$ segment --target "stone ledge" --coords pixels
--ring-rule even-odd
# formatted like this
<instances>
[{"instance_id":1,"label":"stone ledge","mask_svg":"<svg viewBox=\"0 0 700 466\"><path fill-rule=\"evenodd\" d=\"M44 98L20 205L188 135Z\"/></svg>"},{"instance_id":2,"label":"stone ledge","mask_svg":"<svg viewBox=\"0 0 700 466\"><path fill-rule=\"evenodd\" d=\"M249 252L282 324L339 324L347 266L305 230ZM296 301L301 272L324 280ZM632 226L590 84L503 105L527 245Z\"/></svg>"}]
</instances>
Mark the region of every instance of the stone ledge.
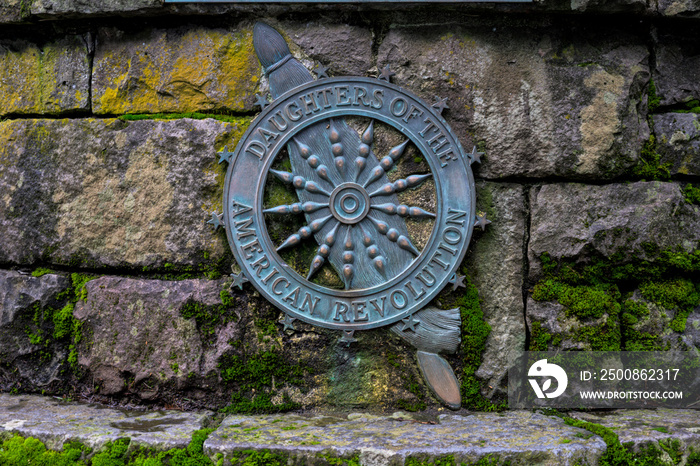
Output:
<instances>
[{"instance_id":1,"label":"stone ledge","mask_svg":"<svg viewBox=\"0 0 700 466\"><path fill-rule=\"evenodd\" d=\"M473 464L480 460L493 464L560 465L584 464L596 465L608 448L602 438L585 430L568 425L559 417L514 410L501 413L474 413L466 415L441 415L434 419L403 413L379 416L358 412L345 416L282 414L263 416L232 415L225 418L204 442L204 453L226 464L236 463L251 451L270 451L288 459L286 464L340 464L340 457L348 464L375 465L403 465L409 457L424 464L450 463ZM96 452L115 439L129 438L135 446L157 451L186 447L195 431L217 425L216 416L210 411L190 412L168 411L130 411L64 401L42 396L0 394L0 436L11 434L37 438L54 450L60 450L67 441L79 441L89 446ZM602 412L573 412L570 416L610 429L633 451L639 452L649 447L675 445L673 451L683 462L693 452L700 452L700 419L696 410L621 410Z\"/></svg>"}]
</instances>

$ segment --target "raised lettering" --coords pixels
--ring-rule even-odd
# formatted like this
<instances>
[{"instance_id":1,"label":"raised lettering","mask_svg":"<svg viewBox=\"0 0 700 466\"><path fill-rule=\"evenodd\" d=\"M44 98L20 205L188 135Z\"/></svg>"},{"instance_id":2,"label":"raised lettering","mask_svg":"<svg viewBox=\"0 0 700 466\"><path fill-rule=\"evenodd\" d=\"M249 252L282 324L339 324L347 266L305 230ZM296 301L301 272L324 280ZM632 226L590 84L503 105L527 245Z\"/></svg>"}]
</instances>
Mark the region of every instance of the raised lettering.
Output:
<instances>
[{"instance_id":1,"label":"raised lettering","mask_svg":"<svg viewBox=\"0 0 700 466\"><path fill-rule=\"evenodd\" d=\"M417 274L416 273L416 278L422 282L425 286L432 287L436 282L436 278L428 269L426 265L421 272ZM425 275L429 276L430 280L426 279Z\"/></svg>"},{"instance_id":2,"label":"raised lettering","mask_svg":"<svg viewBox=\"0 0 700 466\"><path fill-rule=\"evenodd\" d=\"M462 238L462 234L461 230L453 226L449 226L444 229L442 236L443 240L447 243L451 245L455 245L459 243ZM450 236L451 232L454 236Z\"/></svg>"},{"instance_id":3,"label":"raised lettering","mask_svg":"<svg viewBox=\"0 0 700 466\"><path fill-rule=\"evenodd\" d=\"M299 310L305 310L305 309L309 311L310 315L314 315L316 306L320 300L320 298L313 296L307 292L306 292L304 300Z\"/></svg>"},{"instance_id":4,"label":"raised lettering","mask_svg":"<svg viewBox=\"0 0 700 466\"><path fill-rule=\"evenodd\" d=\"M255 239L250 242L246 244L241 246L243 253L244 257L248 260L253 258L255 252L263 252L263 250L259 243L257 239Z\"/></svg>"},{"instance_id":5,"label":"raised lettering","mask_svg":"<svg viewBox=\"0 0 700 466\"><path fill-rule=\"evenodd\" d=\"M380 298L381 300L381 307L379 304L377 298L372 299L369 301L372 305L375 311L380 314L381 317L384 317L385 311L385 309L386 295Z\"/></svg>"},{"instance_id":6,"label":"raised lettering","mask_svg":"<svg viewBox=\"0 0 700 466\"><path fill-rule=\"evenodd\" d=\"M308 93L298 98L304 107L306 116L311 114L311 113L319 111L320 109L312 93Z\"/></svg>"},{"instance_id":7,"label":"raised lettering","mask_svg":"<svg viewBox=\"0 0 700 466\"><path fill-rule=\"evenodd\" d=\"M288 124L281 111L277 111L274 115L269 118L268 121L269 122L274 125L277 130L281 132L286 130L288 126ZM277 121L278 119L282 121Z\"/></svg>"},{"instance_id":8,"label":"raised lettering","mask_svg":"<svg viewBox=\"0 0 700 466\"><path fill-rule=\"evenodd\" d=\"M316 93L317 97L321 98L322 102L323 108L327 108L331 107L331 103L330 103L328 98L328 94L332 95L332 91L331 88L326 88L316 91Z\"/></svg>"},{"instance_id":9,"label":"raised lettering","mask_svg":"<svg viewBox=\"0 0 700 466\"><path fill-rule=\"evenodd\" d=\"M267 149L268 148L269 148L273 141L279 136L279 133L273 132L261 127L257 130L264 139L266 144Z\"/></svg>"},{"instance_id":10,"label":"raised lettering","mask_svg":"<svg viewBox=\"0 0 700 466\"><path fill-rule=\"evenodd\" d=\"M231 213L232 217L236 217L242 214L252 210L252 207L242 204L238 203L237 201L233 200L231 204Z\"/></svg>"},{"instance_id":11,"label":"raised lettering","mask_svg":"<svg viewBox=\"0 0 700 466\"><path fill-rule=\"evenodd\" d=\"M352 301L352 305L354 316L354 321L358 322L359 321L368 321L369 317L366 310L366 301Z\"/></svg>"},{"instance_id":12,"label":"raised lettering","mask_svg":"<svg viewBox=\"0 0 700 466\"><path fill-rule=\"evenodd\" d=\"M294 102L290 102L290 103L286 105L284 110L287 117L290 121L295 122L302 118L303 114L300 107ZM294 110L290 109L294 106Z\"/></svg>"},{"instance_id":13,"label":"raised lettering","mask_svg":"<svg viewBox=\"0 0 700 466\"><path fill-rule=\"evenodd\" d=\"M408 303L408 297L404 291L400 290L394 290L390 296L390 300L393 306L398 310L402 309L406 307Z\"/></svg>"},{"instance_id":14,"label":"raised lettering","mask_svg":"<svg viewBox=\"0 0 700 466\"><path fill-rule=\"evenodd\" d=\"M261 282L266 286L269 281L269 280L273 278L275 275L279 274L279 272L274 266L273 269L270 274L263 278L262 278Z\"/></svg>"},{"instance_id":15,"label":"raised lettering","mask_svg":"<svg viewBox=\"0 0 700 466\"><path fill-rule=\"evenodd\" d=\"M367 89L362 87L356 86L354 86L355 93L354 104L355 106L359 106L360 102L365 106L369 106L370 102L366 100L367 95L368 97Z\"/></svg>"},{"instance_id":16,"label":"raised lettering","mask_svg":"<svg viewBox=\"0 0 700 466\"><path fill-rule=\"evenodd\" d=\"M442 261L437 257L442 257L442 255L439 251L435 251L435 252L429 262L429 264L433 264L434 263L440 266L445 270L449 270L449 264Z\"/></svg>"},{"instance_id":17,"label":"raised lettering","mask_svg":"<svg viewBox=\"0 0 700 466\"><path fill-rule=\"evenodd\" d=\"M255 269L257 277L261 277L262 271L263 270L269 268L270 264L270 263L266 255L263 255L250 265Z\"/></svg>"},{"instance_id":18,"label":"raised lettering","mask_svg":"<svg viewBox=\"0 0 700 466\"><path fill-rule=\"evenodd\" d=\"M285 287L286 289L289 285L289 281L284 277L278 277L272 284L271 288L272 292L276 295L280 295L284 292L282 291L277 291L276 286L277 288L277 285L283 282L286 282Z\"/></svg>"},{"instance_id":19,"label":"raised lettering","mask_svg":"<svg viewBox=\"0 0 700 466\"><path fill-rule=\"evenodd\" d=\"M383 105L383 90L380 89L376 89L373 93L372 100L370 104L371 107L376 109L380 109Z\"/></svg>"},{"instance_id":20,"label":"raised lettering","mask_svg":"<svg viewBox=\"0 0 700 466\"><path fill-rule=\"evenodd\" d=\"M416 292L411 282L409 281L407 282L406 282L404 286L410 291L413 296L414 299L417 299L421 297L426 293L424 288L422 287L420 288L420 292Z\"/></svg>"},{"instance_id":21,"label":"raised lettering","mask_svg":"<svg viewBox=\"0 0 700 466\"><path fill-rule=\"evenodd\" d=\"M264 157L266 152L266 148L261 142L257 141L253 141L249 143L244 152L247 152L260 159Z\"/></svg>"},{"instance_id":22,"label":"raised lettering","mask_svg":"<svg viewBox=\"0 0 700 466\"><path fill-rule=\"evenodd\" d=\"M297 307L297 304L300 293L300 287L297 286L297 287L286 296L283 299L284 302L289 302L293 307Z\"/></svg>"},{"instance_id":23,"label":"raised lettering","mask_svg":"<svg viewBox=\"0 0 700 466\"><path fill-rule=\"evenodd\" d=\"M408 108L408 104L406 100L401 97L396 97L398 98L393 99L390 105L390 110L393 115L397 117L401 117L406 113Z\"/></svg>"},{"instance_id":24,"label":"raised lettering","mask_svg":"<svg viewBox=\"0 0 700 466\"><path fill-rule=\"evenodd\" d=\"M255 230L251 228L247 228L253 223L253 218L251 217L240 221L234 222L234 226L237 231L237 239L241 239L248 236L255 236Z\"/></svg>"},{"instance_id":25,"label":"raised lettering","mask_svg":"<svg viewBox=\"0 0 700 466\"><path fill-rule=\"evenodd\" d=\"M335 89L337 106L347 106L352 104L350 97L347 95L349 91L349 86L336 86Z\"/></svg>"},{"instance_id":26,"label":"raised lettering","mask_svg":"<svg viewBox=\"0 0 700 466\"><path fill-rule=\"evenodd\" d=\"M404 122L408 123L409 120L418 117L422 116L424 112L416 107L412 104L410 109L406 114L403 119Z\"/></svg>"},{"instance_id":27,"label":"raised lettering","mask_svg":"<svg viewBox=\"0 0 700 466\"><path fill-rule=\"evenodd\" d=\"M446 221L447 224L452 224L457 225L464 226L464 220L458 221L456 220L462 217L466 216L466 212L449 208L448 211L448 215Z\"/></svg>"},{"instance_id":28,"label":"raised lettering","mask_svg":"<svg viewBox=\"0 0 700 466\"><path fill-rule=\"evenodd\" d=\"M336 301L335 314L332 320L340 321L342 315L342 319L346 322L351 322L347 315L349 308L344 302Z\"/></svg>"}]
</instances>

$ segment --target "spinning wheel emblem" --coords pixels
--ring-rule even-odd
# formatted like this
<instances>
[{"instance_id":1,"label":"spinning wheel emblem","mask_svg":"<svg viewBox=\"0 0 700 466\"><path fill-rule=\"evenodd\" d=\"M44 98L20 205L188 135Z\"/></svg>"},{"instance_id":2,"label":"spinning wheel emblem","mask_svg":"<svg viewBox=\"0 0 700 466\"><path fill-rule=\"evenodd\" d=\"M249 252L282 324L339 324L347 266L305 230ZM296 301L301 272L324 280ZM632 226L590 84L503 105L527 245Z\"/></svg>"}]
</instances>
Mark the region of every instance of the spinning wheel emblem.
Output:
<instances>
[{"instance_id":1,"label":"spinning wheel emblem","mask_svg":"<svg viewBox=\"0 0 700 466\"><path fill-rule=\"evenodd\" d=\"M260 114L239 142L229 164L226 181L224 222L233 252L246 278L268 299L293 318L328 328L358 330L378 327L404 319L427 305L452 277L463 258L474 224L474 190L469 158L440 115L420 99L385 81L375 79L350 77L310 81L280 96ZM391 182L387 175L402 157L409 144L413 144L430 166L430 173L415 173ZM418 187L430 179L435 183L437 212L430 212L420 207L402 204L396 194ZM306 224L276 245L267 232L266 215L305 216ZM280 252L315 239L318 245L305 278L281 259ZM263 198L268 177L273 177L295 189L299 202L263 207ZM376 121L401 131L405 139L380 158L373 154ZM432 219L436 224L422 252L414 245L404 219ZM330 263L342 280L344 290L322 286L310 280L326 263ZM345 116L365 117L370 123L360 134L346 124ZM285 149L289 156L291 171L272 169L273 162Z\"/></svg>"}]
</instances>

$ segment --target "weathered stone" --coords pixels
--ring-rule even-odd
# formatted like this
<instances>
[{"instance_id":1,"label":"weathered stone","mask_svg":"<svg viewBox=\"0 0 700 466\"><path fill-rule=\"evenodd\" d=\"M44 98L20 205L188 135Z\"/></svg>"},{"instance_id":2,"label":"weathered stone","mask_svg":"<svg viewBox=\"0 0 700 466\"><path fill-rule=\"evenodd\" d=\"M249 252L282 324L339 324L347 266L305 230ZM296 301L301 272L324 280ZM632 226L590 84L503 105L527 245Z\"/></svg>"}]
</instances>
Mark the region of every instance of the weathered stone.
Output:
<instances>
[{"instance_id":1,"label":"weathered stone","mask_svg":"<svg viewBox=\"0 0 700 466\"><path fill-rule=\"evenodd\" d=\"M164 411L154 412L127 412L100 406L75 403L62 402L52 398L26 395L18 396L0 394L0 433L15 433L25 437L37 438L46 444L47 448L61 450L64 443L78 441L90 447L96 452L108 442L113 442L118 439L130 438L130 446L136 449L142 447L164 451L173 448L185 448L191 440L194 432L205 427L211 421L212 413L207 411L193 412Z\"/></svg>"},{"instance_id":2,"label":"weathered stone","mask_svg":"<svg viewBox=\"0 0 700 466\"><path fill-rule=\"evenodd\" d=\"M329 76L342 76L346 75L359 76L365 76L372 65L372 34L368 28L362 28L345 24L336 24L324 22L316 23L284 23L274 26L288 36L292 49L298 48L301 53L329 68ZM311 63L305 64L310 67Z\"/></svg>"},{"instance_id":3,"label":"weathered stone","mask_svg":"<svg viewBox=\"0 0 700 466\"><path fill-rule=\"evenodd\" d=\"M700 175L700 115L693 113L668 113L653 115L654 130L656 134L657 150L660 156L660 164L670 164L670 174L675 175Z\"/></svg>"},{"instance_id":4,"label":"weathered stone","mask_svg":"<svg viewBox=\"0 0 700 466\"><path fill-rule=\"evenodd\" d=\"M700 2L697 0L658 0L657 5L657 10L661 15L671 17L692 18L696 18L700 17Z\"/></svg>"},{"instance_id":5,"label":"weathered stone","mask_svg":"<svg viewBox=\"0 0 700 466\"><path fill-rule=\"evenodd\" d=\"M27 3L22 0L0 0L0 23L6 24L17 23L24 19L29 13Z\"/></svg>"},{"instance_id":6,"label":"weathered stone","mask_svg":"<svg viewBox=\"0 0 700 466\"><path fill-rule=\"evenodd\" d=\"M623 444L631 442L633 451L638 451L651 445L662 452L667 450L671 441L678 441L680 457L676 459L666 458L664 464L684 464L689 454L700 449L700 422L696 410L669 409L659 408L654 410L619 410L602 413L586 412L571 413L572 417L604 426L613 430L619 437L619 441ZM666 449L658 444L665 443Z\"/></svg>"},{"instance_id":7,"label":"weathered stone","mask_svg":"<svg viewBox=\"0 0 700 466\"><path fill-rule=\"evenodd\" d=\"M0 246L0 262L31 264L41 259L48 262L93 267L117 266L126 267L170 267L173 271L181 267L211 265L225 256L228 247L222 234L214 232L206 223L214 210L221 211L225 164L219 164L215 153L241 134L248 124L247 118L235 123L225 123L213 120L134 121L80 119L76 120L17 120L0 122L0 236L5 239Z\"/></svg>"},{"instance_id":8,"label":"weathered stone","mask_svg":"<svg viewBox=\"0 0 700 466\"><path fill-rule=\"evenodd\" d=\"M563 259L584 262L593 257L608 257L614 255L621 264L633 259L653 260L652 251L680 247L689 253L700 247L700 207L686 202L678 184L657 182L640 182L630 184L614 184L599 186L576 184L552 184L533 188L531 192L531 226L528 252L530 267L530 279L535 281L541 277L541 265L538 258L546 252L555 260ZM644 244L656 245L652 250L645 249Z\"/></svg>"},{"instance_id":9,"label":"weathered stone","mask_svg":"<svg viewBox=\"0 0 700 466\"><path fill-rule=\"evenodd\" d=\"M0 271L0 389L7 389L15 383L35 389L40 389L59 379L59 371L63 367L67 353L66 349L47 343L45 339L31 339L29 334L32 330L39 336L47 337L39 328L40 322L33 322L35 318L35 310L57 304L57 295L70 286L70 281L64 276L52 274L34 277L13 271ZM45 357L39 358L40 353Z\"/></svg>"},{"instance_id":10,"label":"weathered stone","mask_svg":"<svg viewBox=\"0 0 700 466\"><path fill-rule=\"evenodd\" d=\"M700 98L700 82L696 79L700 72L700 53L697 49L697 38L693 36L677 36L677 30L660 33L655 45L656 57L656 65L652 75L656 89L656 93L660 100L660 106L667 106L680 104Z\"/></svg>"},{"instance_id":11,"label":"weathered stone","mask_svg":"<svg viewBox=\"0 0 700 466\"><path fill-rule=\"evenodd\" d=\"M79 348L78 362L82 369L92 373L100 395L114 395L127 389L145 399L154 399L165 384L180 390L194 377L201 380L212 374L217 381L217 359L231 347L229 343L240 339L241 330L235 321L226 322L204 340L198 331L195 319L182 317L184 305L203 309L207 306L222 306L220 292L224 289L222 281L196 280L170 281L133 279L114 277L102 277L91 281L86 285L88 298L76 305L74 316L83 323L83 332L86 337ZM211 388L205 385L197 388L204 390Z\"/></svg>"},{"instance_id":12,"label":"weathered stone","mask_svg":"<svg viewBox=\"0 0 700 466\"><path fill-rule=\"evenodd\" d=\"M58 19L79 17L81 18L95 16L131 16L135 14L144 14L159 8L163 5L163 0L67 0L32 0L29 9L31 14L42 19Z\"/></svg>"},{"instance_id":13,"label":"weathered stone","mask_svg":"<svg viewBox=\"0 0 700 466\"><path fill-rule=\"evenodd\" d=\"M482 182L477 184L477 211L483 211L491 222L483 233L479 227L475 230L472 248L467 260L466 264L474 283L478 289L482 308L486 321L491 327L481 365L476 374L480 378L486 380L489 388L487 395L491 397L498 393L505 395L505 391L502 386L506 378L509 361L522 353L525 349L525 329L522 288L523 284L523 274L524 248L527 225L527 214L525 204L524 187L517 185Z\"/></svg>"},{"instance_id":14,"label":"weathered stone","mask_svg":"<svg viewBox=\"0 0 700 466\"><path fill-rule=\"evenodd\" d=\"M700 341L695 338L697 331L694 323L695 319L685 320L686 331L681 333L674 331L670 325L674 318L680 313L678 308L668 309L645 298L641 290L636 289L625 303L625 310L629 312L634 306L645 310L640 313L635 313L627 331L628 348L625 350L636 351L665 350L686 351L696 346L700 347ZM639 335L646 337L650 341L645 342L645 346L641 346L636 342L631 342L630 334L637 336L636 340L640 340Z\"/></svg>"},{"instance_id":15,"label":"weathered stone","mask_svg":"<svg viewBox=\"0 0 700 466\"><path fill-rule=\"evenodd\" d=\"M379 48L378 67L390 64L396 73L395 81L433 102L435 95L449 98L450 109L445 116L457 131L470 134L467 147L483 141L486 155L477 173L487 178L562 176L583 179L607 179L622 175L636 164L639 150L650 132L643 116L642 91L649 77L648 52L643 38L596 28L590 25L571 35L563 35L551 24L534 24L530 17L522 23L511 19L506 24L484 23L474 20L464 26L426 27L395 27L388 32Z\"/></svg>"},{"instance_id":16,"label":"weathered stone","mask_svg":"<svg viewBox=\"0 0 700 466\"><path fill-rule=\"evenodd\" d=\"M161 30L157 29L148 30L134 34L115 29L101 29L97 37L93 73L93 111L98 114L216 111L246 111L253 110L261 72L252 44L252 27L245 26L234 31L199 28Z\"/></svg>"},{"instance_id":17,"label":"weathered stone","mask_svg":"<svg viewBox=\"0 0 700 466\"><path fill-rule=\"evenodd\" d=\"M0 115L15 114L58 114L70 111L89 110L90 94L90 64L88 54L88 40L86 36L69 35L55 41L41 45L21 40L0 41Z\"/></svg>"},{"instance_id":18,"label":"weathered stone","mask_svg":"<svg viewBox=\"0 0 700 466\"><path fill-rule=\"evenodd\" d=\"M356 413L344 418L326 416L308 417L275 415L262 417L231 416L226 418L204 443L205 454L213 456L219 453L230 459L237 451L246 448L267 449L290 456L295 464L310 464L314 458L324 455L349 457L358 456L360 464L403 465L406 459L411 457L431 463L443 456L453 455L456 463L474 463L482 459L514 464L549 465L595 464L606 449L605 443L597 436L589 437L586 431L566 425L561 419L522 411L500 413L476 413L468 416L440 415L438 422L415 422L409 414L397 413L390 417L380 417Z\"/></svg>"}]
</instances>

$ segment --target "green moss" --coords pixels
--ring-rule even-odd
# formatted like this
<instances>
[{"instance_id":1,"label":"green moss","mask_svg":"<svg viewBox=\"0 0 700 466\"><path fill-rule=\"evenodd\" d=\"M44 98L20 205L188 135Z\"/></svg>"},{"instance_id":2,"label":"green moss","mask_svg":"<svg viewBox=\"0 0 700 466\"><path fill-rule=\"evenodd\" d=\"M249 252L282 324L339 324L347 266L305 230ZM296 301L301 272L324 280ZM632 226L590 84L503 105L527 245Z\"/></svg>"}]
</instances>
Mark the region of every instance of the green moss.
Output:
<instances>
[{"instance_id":1,"label":"green moss","mask_svg":"<svg viewBox=\"0 0 700 466\"><path fill-rule=\"evenodd\" d=\"M481 395L482 382L478 380L475 374L482 361L482 357L491 328L485 320L476 286L472 282L467 271L464 267L462 271L466 276L465 283L466 287L460 296L455 293L444 298L444 304L449 307L459 306L461 316L461 334L462 340L460 350L460 354L463 360L462 379L461 386L462 406L468 409L483 411L491 411L505 409L505 403L495 404Z\"/></svg>"},{"instance_id":2,"label":"green moss","mask_svg":"<svg viewBox=\"0 0 700 466\"><path fill-rule=\"evenodd\" d=\"M317 458L324 460L327 464L335 466L360 466L359 455L345 456L335 456L329 453L324 452L316 455Z\"/></svg>"},{"instance_id":3,"label":"green moss","mask_svg":"<svg viewBox=\"0 0 700 466\"><path fill-rule=\"evenodd\" d=\"M220 292L221 304L215 305L207 305L191 300L184 303L180 310L181 316L187 319L194 318L198 329L203 336L208 337L214 334L217 328L237 319L233 310L235 303L229 292L225 289Z\"/></svg>"},{"instance_id":4,"label":"green moss","mask_svg":"<svg viewBox=\"0 0 700 466\"><path fill-rule=\"evenodd\" d=\"M145 114L127 114L117 117L121 120L126 121L151 120L169 120L187 118L200 120L209 118L224 122L227 122L246 125L249 123L249 119L244 117L220 114L206 114L195 112L190 112L188 113L167 113Z\"/></svg>"},{"instance_id":5,"label":"green moss","mask_svg":"<svg viewBox=\"0 0 700 466\"><path fill-rule=\"evenodd\" d=\"M39 267L33 271L32 271L31 275L34 277L40 277L47 274L54 273L51 269Z\"/></svg>"},{"instance_id":6,"label":"green moss","mask_svg":"<svg viewBox=\"0 0 700 466\"><path fill-rule=\"evenodd\" d=\"M24 438L18 435L14 436L0 444L0 465L25 466L23 465L42 466L74 466L85 465L81 458L90 449L79 443L67 443L63 445L63 450L59 452L47 450L45 445L40 441L34 438Z\"/></svg>"},{"instance_id":7,"label":"green moss","mask_svg":"<svg viewBox=\"0 0 700 466\"><path fill-rule=\"evenodd\" d=\"M657 110L660 104L660 98L657 96L655 84L653 80L654 79L650 79L648 87L648 112L653 113Z\"/></svg>"},{"instance_id":8,"label":"green moss","mask_svg":"<svg viewBox=\"0 0 700 466\"><path fill-rule=\"evenodd\" d=\"M669 310L676 310L676 315L668 326L672 331L683 332L689 314L700 302L700 280L693 281L700 271L700 249L689 254L680 248L661 250L652 244L644 244L641 251L626 255L633 257L648 256L649 260L634 259L623 261L623 255L614 254L606 258L595 258L585 265L566 262L557 263L546 253L540 256L544 277L533 289L532 298L538 301L555 301L566 306L565 315L590 324L579 327L568 336L577 341L586 342L592 350L662 350L666 349L657 335L635 330L634 326L649 315L649 309L644 303L630 298L630 290L639 289L644 298ZM533 322L530 335L531 349L548 348L554 336L549 335ZM591 319L598 319L607 316L604 322L590 326ZM628 291L621 293L621 287Z\"/></svg>"},{"instance_id":9,"label":"green moss","mask_svg":"<svg viewBox=\"0 0 700 466\"><path fill-rule=\"evenodd\" d=\"M683 104L683 108L674 110L675 113L700 113L700 100L694 99Z\"/></svg>"},{"instance_id":10,"label":"green moss","mask_svg":"<svg viewBox=\"0 0 700 466\"><path fill-rule=\"evenodd\" d=\"M43 345L48 353L53 344L67 344L69 352L66 360L74 371L77 371L77 346L82 340L82 322L73 317L73 313L76 303L87 298L86 284L97 276L75 273L71 275L71 287L56 295L56 302L62 303L62 307L45 306L35 305L33 309L33 325L25 330L31 343L35 345Z\"/></svg>"},{"instance_id":11,"label":"green moss","mask_svg":"<svg viewBox=\"0 0 700 466\"><path fill-rule=\"evenodd\" d=\"M700 187L695 187L689 183L684 187L683 192L684 198L688 203L692 204L696 204L700 205Z\"/></svg>"},{"instance_id":12,"label":"green moss","mask_svg":"<svg viewBox=\"0 0 700 466\"><path fill-rule=\"evenodd\" d=\"M231 404L221 411L228 413L268 413L288 411L299 408L299 404L291 401L285 394L281 403L273 404L272 399L276 394L275 387L286 383L296 385L303 385L303 375L308 369L304 364L290 364L280 353L271 350L243 358L236 355L223 356L219 361L219 367L222 379L227 382L236 385L238 389L233 392Z\"/></svg>"},{"instance_id":13,"label":"green moss","mask_svg":"<svg viewBox=\"0 0 700 466\"><path fill-rule=\"evenodd\" d=\"M651 135L648 141L645 142L641 150L639 163L633 170L633 175L644 180L670 180L670 163L660 164L660 156L657 151L657 145L655 136Z\"/></svg>"},{"instance_id":14,"label":"green moss","mask_svg":"<svg viewBox=\"0 0 700 466\"><path fill-rule=\"evenodd\" d=\"M674 279L657 282L645 282L640 285L640 290L643 296L650 301L669 310L677 310L676 315L668 326L673 330L677 332L684 332L688 315L700 304L700 284L694 285L691 281L681 278Z\"/></svg>"},{"instance_id":15,"label":"green moss","mask_svg":"<svg viewBox=\"0 0 700 466\"><path fill-rule=\"evenodd\" d=\"M542 326L541 322L533 321L530 330L530 336L529 351L548 351L550 343L553 346L558 346L561 342L561 337L547 332Z\"/></svg>"},{"instance_id":16,"label":"green moss","mask_svg":"<svg viewBox=\"0 0 700 466\"><path fill-rule=\"evenodd\" d=\"M407 466L452 466L456 465L454 455L447 455L435 458L431 458L420 455L415 456L410 456L406 458L404 465Z\"/></svg>"}]
</instances>

